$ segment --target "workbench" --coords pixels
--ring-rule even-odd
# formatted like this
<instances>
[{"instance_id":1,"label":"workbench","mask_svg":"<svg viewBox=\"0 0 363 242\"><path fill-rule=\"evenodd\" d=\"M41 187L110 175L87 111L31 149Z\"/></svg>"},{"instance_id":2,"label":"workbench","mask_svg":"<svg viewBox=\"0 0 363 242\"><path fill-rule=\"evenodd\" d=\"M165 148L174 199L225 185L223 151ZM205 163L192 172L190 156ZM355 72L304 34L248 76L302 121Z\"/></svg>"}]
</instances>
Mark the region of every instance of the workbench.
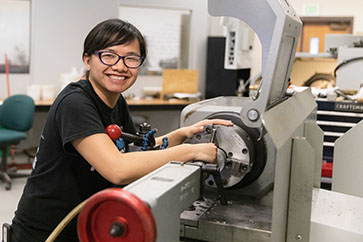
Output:
<instances>
[{"instance_id":1,"label":"workbench","mask_svg":"<svg viewBox=\"0 0 363 242\"><path fill-rule=\"evenodd\" d=\"M163 100L161 99L127 99L131 113L135 120L133 121L140 122L140 120L144 120L150 124L154 128L158 128L157 136L165 134L180 127L179 120L182 109L189 104L193 103L193 101L176 99ZM39 100L34 102L36 103L33 127L28 133L28 139L20 143L17 150L38 146L39 138L44 126L49 109L54 100Z\"/></svg>"},{"instance_id":2,"label":"workbench","mask_svg":"<svg viewBox=\"0 0 363 242\"><path fill-rule=\"evenodd\" d=\"M127 103L129 104L130 110L178 110L183 108L187 105L188 105L194 102L192 101L180 99L171 99L167 100L159 99L126 99ZM36 106L36 111L48 111L54 100L38 100L34 102Z\"/></svg>"}]
</instances>

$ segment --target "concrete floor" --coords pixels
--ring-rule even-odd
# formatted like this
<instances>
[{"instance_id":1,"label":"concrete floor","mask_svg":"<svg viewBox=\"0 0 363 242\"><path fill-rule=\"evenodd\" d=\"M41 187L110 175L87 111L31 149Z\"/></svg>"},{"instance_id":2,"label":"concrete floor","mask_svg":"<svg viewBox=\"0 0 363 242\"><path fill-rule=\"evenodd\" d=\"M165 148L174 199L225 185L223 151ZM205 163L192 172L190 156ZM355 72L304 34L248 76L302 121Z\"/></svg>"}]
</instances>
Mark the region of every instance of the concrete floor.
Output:
<instances>
[{"instance_id":1,"label":"concrete floor","mask_svg":"<svg viewBox=\"0 0 363 242\"><path fill-rule=\"evenodd\" d=\"M11 190L5 190L5 185L4 183L0 183L0 196L1 200L0 213L0 225L1 225L6 222L7 223L11 224L11 221L14 215L14 213L17 207L18 202L22 194L23 189L26 181L26 178L18 178L12 180L12 186Z\"/></svg>"},{"instance_id":2,"label":"concrete floor","mask_svg":"<svg viewBox=\"0 0 363 242\"><path fill-rule=\"evenodd\" d=\"M18 202L22 194L27 178L18 178L12 179L12 185L11 190L5 190L5 184L0 180L0 227L4 222L11 224L12 218L14 217L14 213L17 207ZM25 155L21 154L17 154L15 158L16 163L21 164L28 163L29 161ZM26 173L30 174L31 170L22 170L18 173Z\"/></svg>"}]
</instances>

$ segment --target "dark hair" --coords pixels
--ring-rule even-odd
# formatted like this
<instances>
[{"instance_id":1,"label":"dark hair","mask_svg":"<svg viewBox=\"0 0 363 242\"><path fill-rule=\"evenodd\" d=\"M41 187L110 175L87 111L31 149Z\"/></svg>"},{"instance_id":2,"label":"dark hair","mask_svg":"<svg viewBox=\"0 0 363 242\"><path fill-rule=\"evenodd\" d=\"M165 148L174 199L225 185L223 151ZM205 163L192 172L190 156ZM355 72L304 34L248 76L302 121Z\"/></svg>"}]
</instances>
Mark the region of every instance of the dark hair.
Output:
<instances>
[{"instance_id":1,"label":"dark hair","mask_svg":"<svg viewBox=\"0 0 363 242\"><path fill-rule=\"evenodd\" d=\"M144 38L140 32L135 26L130 23L123 21L119 19L110 19L102 22L96 25L89 33L86 38L84 42L84 48L82 58L86 55L91 56L95 51L107 48L113 46L128 43L136 39L138 40L140 48L140 54L145 60L147 52L146 43Z\"/></svg>"}]
</instances>

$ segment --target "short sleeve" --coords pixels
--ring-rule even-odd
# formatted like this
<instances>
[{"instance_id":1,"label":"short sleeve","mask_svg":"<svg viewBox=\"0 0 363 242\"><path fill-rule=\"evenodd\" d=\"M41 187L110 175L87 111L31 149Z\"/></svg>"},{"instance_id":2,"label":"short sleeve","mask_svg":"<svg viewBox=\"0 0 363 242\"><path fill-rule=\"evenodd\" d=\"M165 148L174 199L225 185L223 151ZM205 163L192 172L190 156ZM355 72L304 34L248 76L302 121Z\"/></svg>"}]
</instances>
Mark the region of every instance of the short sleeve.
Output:
<instances>
[{"instance_id":1,"label":"short sleeve","mask_svg":"<svg viewBox=\"0 0 363 242\"><path fill-rule=\"evenodd\" d=\"M91 99L87 96L81 93L77 92L73 92L63 98L59 104L56 111L55 116L55 123L61 137L62 142L63 146L66 151L73 151L73 146L70 145L72 141L77 139L86 137L98 133L106 133L105 129L100 118L95 105Z\"/></svg>"}]
</instances>

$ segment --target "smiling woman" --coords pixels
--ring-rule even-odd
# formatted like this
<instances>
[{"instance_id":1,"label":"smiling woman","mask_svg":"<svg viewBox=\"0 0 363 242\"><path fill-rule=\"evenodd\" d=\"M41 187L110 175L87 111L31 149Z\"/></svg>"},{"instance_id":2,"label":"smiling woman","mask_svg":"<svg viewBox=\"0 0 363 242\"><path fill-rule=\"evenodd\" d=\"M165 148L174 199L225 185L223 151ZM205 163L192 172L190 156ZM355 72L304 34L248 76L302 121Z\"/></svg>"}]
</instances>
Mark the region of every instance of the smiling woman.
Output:
<instances>
[{"instance_id":1,"label":"smiling woman","mask_svg":"<svg viewBox=\"0 0 363 242\"><path fill-rule=\"evenodd\" d=\"M30 11L31 2L27 0L22 1L0 1L0 50L0 73L5 73L5 54L7 55L8 59L10 73L29 73L30 38Z\"/></svg>"},{"instance_id":2,"label":"smiling woman","mask_svg":"<svg viewBox=\"0 0 363 242\"><path fill-rule=\"evenodd\" d=\"M105 104L112 108L115 106L120 94L133 85L138 75L139 68L146 57L146 44L141 32L129 23L124 22L120 20L115 19L102 23L98 25L90 32L85 41L84 46L83 58L87 71L86 75L91 83L95 91ZM121 26L120 22L124 23ZM119 31L115 33L112 31Z\"/></svg>"},{"instance_id":3,"label":"smiling woman","mask_svg":"<svg viewBox=\"0 0 363 242\"><path fill-rule=\"evenodd\" d=\"M95 26L86 37L82 57L88 73L80 80L69 84L59 94L49 110L46 123L42 133L38 151L34 160L32 173L28 180L11 226L12 242L22 242L45 241L60 221L77 205L99 191L118 185L128 184L171 161L181 161L202 160L206 162L216 162L217 148L213 143L203 144L182 144L186 139L203 130L204 126L213 124L229 126L233 125L230 121L222 120L204 120L193 125L177 129L161 137L155 138L154 144L158 147L162 145L166 135L168 142L168 148L141 152L132 152L126 148L126 153L120 152L118 148L106 133L106 127L112 124L122 127L122 132L136 135L135 127L127 104L122 94L126 90L136 81L139 69L146 55L146 45L143 37L136 27L129 23L118 19L108 19ZM57 241L78 241L76 221L74 219L58 237Z\"/></svg>"},{"instance_id":4,"label":"smiling woman","mask_svg":"<svg viewBox=\"0 0 363 242\"><path fill-rule=\"evenodd\" d=\"M139 43L136 39L130 42L130 43L113 46L102 50L90 56L85 54L84 61L89 72L88 78L96 92L103 102L111 108L113 108L119 98L119 95L133 85L138 75L138 67L143 63L139 62L136 66L134 62L130 63L134 65L131 67L127 65L125 59L134 56L134 59L141 59ZM101 54L108 53L105 61L105 56ZM114 60L111 62L112 57L109 56L115 56ZM123 62L118 60L123 59Z\"/></svg>"}]
</instances>

